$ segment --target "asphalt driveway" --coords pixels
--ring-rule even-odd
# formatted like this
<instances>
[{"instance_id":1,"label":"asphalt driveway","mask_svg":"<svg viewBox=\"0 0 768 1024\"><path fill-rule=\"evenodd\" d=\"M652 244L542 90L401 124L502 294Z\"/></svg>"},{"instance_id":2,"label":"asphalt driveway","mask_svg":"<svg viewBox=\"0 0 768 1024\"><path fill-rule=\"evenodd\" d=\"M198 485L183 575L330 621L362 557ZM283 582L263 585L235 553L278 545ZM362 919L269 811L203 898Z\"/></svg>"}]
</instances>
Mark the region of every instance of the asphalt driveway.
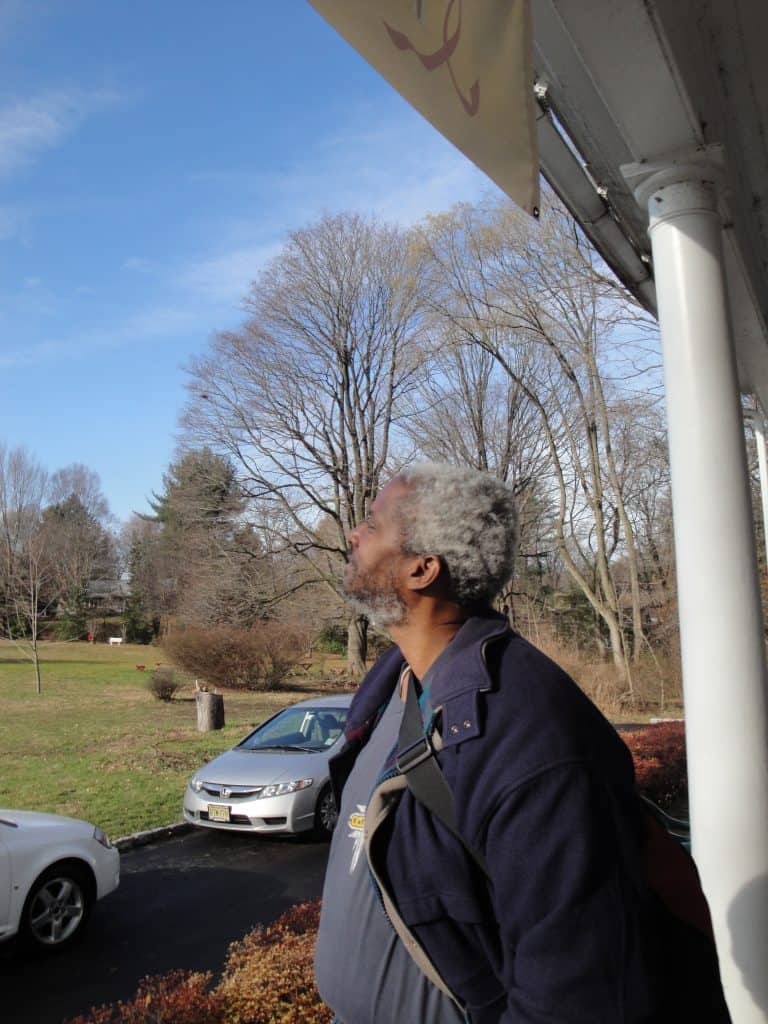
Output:
<instances>
[{"instance_id":1,"label":"asphalt driveway","mask_svg":"<svg viewBox=\"0 0 768 1024\"><path fill-rule=\"evenodd\" d=\"M217 971L223 963L228 945L258 923L268 923L292 904L320 896L328 849L327 844L303 839L268 837L197 831L122 853L121 887L97 905L86 933L75 949L43 960L24 955L11 944L0 945L0 1019L5 1024L57 1024L98 1004L131 997L141 977L178 968Z\"/></svg>"}]
</instances>

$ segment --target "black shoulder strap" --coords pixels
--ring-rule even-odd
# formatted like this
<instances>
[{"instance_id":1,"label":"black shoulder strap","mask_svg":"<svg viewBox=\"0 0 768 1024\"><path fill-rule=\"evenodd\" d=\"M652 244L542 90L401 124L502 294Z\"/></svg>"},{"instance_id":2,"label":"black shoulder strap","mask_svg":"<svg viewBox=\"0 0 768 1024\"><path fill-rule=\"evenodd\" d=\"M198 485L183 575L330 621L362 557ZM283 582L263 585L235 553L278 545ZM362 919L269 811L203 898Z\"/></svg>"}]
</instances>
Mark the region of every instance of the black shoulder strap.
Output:
<instances>
[{"instance_id":1,"label":"black shoulder strap","mask_svg":"<svg viewBox=\"0 0 768 1024\"><path fill-rule=\"evenodd\" d=\"M404 775L411 794L459 840L464 848L486 877L490 877L487 864L481 853L468 844L457 828L453 795L436 760L431 742L425 734L412 674L408 672L407 695L399 732L396 762L398 770Z\"/></svg>"}]
</instances>

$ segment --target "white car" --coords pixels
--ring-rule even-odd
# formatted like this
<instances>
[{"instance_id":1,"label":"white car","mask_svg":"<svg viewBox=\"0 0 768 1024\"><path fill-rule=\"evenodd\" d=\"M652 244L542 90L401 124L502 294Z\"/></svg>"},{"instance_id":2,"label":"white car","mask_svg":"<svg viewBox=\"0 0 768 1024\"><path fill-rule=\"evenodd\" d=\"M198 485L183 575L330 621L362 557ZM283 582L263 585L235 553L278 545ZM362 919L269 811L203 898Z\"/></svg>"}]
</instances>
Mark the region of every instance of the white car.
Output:
<instances>
[{"instance_id":1,"label":"white car","mask_svg":"<svg viewBox=\"0 0 768 1024\"><path fill-rule=\"evenodd\" d=\"M60 949L73 941L86 923L95 901L114 890L119 885L120 855L101 829L85 821L57 815L20 810L0 809L0 941L18 934L23 944L38 950Z\"/></svg>"}]
</instances>

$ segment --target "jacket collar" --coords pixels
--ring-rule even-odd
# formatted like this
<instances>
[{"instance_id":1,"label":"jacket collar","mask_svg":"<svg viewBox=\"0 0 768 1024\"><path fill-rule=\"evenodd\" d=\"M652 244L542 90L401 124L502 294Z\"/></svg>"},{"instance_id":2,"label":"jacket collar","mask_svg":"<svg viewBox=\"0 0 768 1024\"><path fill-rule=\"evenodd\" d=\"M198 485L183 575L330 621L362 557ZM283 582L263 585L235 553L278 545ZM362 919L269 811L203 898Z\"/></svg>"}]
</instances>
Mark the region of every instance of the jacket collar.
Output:
<instances>
[{"instance_id":1,"label":"jacket collar","mask_svg":"<svg viewBox=\"0 0 768 1024\"><path fill-rule=\"evenodd\" d=\"M466 692L490 689L491 681L483 656L486 644L508 634L510 630L507 617L489 610L486 614L469 617L451 642L435 661L428 672L433 706L437 706ZM379 658L363 680L352 704L345 733L349 741L368 732L367 728L386 704L399 680L404 663L403 655L398 647L394 646Z\"/></svg>"},{"instance_id":2,"label":"jacket collar","mask_svg":"<svg viewBox=\"0 0 768 1024\"><path fill-rule=\"evenodd\" d=\"M397 646L392 646L375 663L363 679L352 701L345 730L345 738L350 742L357 740L365 741L368 733L388 702L400 676L404 662L402 654Z\"/></svg>"},{"instance_id":3,"label":"jacket collar","mask_svg":"<svg viewBox=\"0 0 768 1024\"><path fill-rule=\"evenodd\" d=\"M487 644L510 633L508 619L499 613L489 611L484 614L470 617L463 625L451 642L433 663L428 673L432 703L435 707L455 697L468 692L491 689L491 679L484 658L484 651Z\"/></svg>"}]
</instances>

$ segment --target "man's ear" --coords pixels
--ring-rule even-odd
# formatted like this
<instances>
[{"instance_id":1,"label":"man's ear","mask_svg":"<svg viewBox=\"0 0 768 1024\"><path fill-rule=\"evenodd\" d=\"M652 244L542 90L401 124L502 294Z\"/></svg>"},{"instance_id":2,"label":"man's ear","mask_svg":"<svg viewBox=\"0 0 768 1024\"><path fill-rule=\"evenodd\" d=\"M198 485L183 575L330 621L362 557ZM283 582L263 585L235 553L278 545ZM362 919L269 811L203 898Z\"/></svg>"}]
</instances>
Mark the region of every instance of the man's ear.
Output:
<instances>
[{"instance_id":1,"label":"man's ear","mask_svg":"<svg viewBox=\"0 0 768 1024\"><path fill-rule=\"evenodd\" d=\"M407 588L414 591L418 590L423 591L434 585L441 576L443 569L439 556L430 554L415 556L409 568L405 583Z\"/></svg>"}]
</instances>

